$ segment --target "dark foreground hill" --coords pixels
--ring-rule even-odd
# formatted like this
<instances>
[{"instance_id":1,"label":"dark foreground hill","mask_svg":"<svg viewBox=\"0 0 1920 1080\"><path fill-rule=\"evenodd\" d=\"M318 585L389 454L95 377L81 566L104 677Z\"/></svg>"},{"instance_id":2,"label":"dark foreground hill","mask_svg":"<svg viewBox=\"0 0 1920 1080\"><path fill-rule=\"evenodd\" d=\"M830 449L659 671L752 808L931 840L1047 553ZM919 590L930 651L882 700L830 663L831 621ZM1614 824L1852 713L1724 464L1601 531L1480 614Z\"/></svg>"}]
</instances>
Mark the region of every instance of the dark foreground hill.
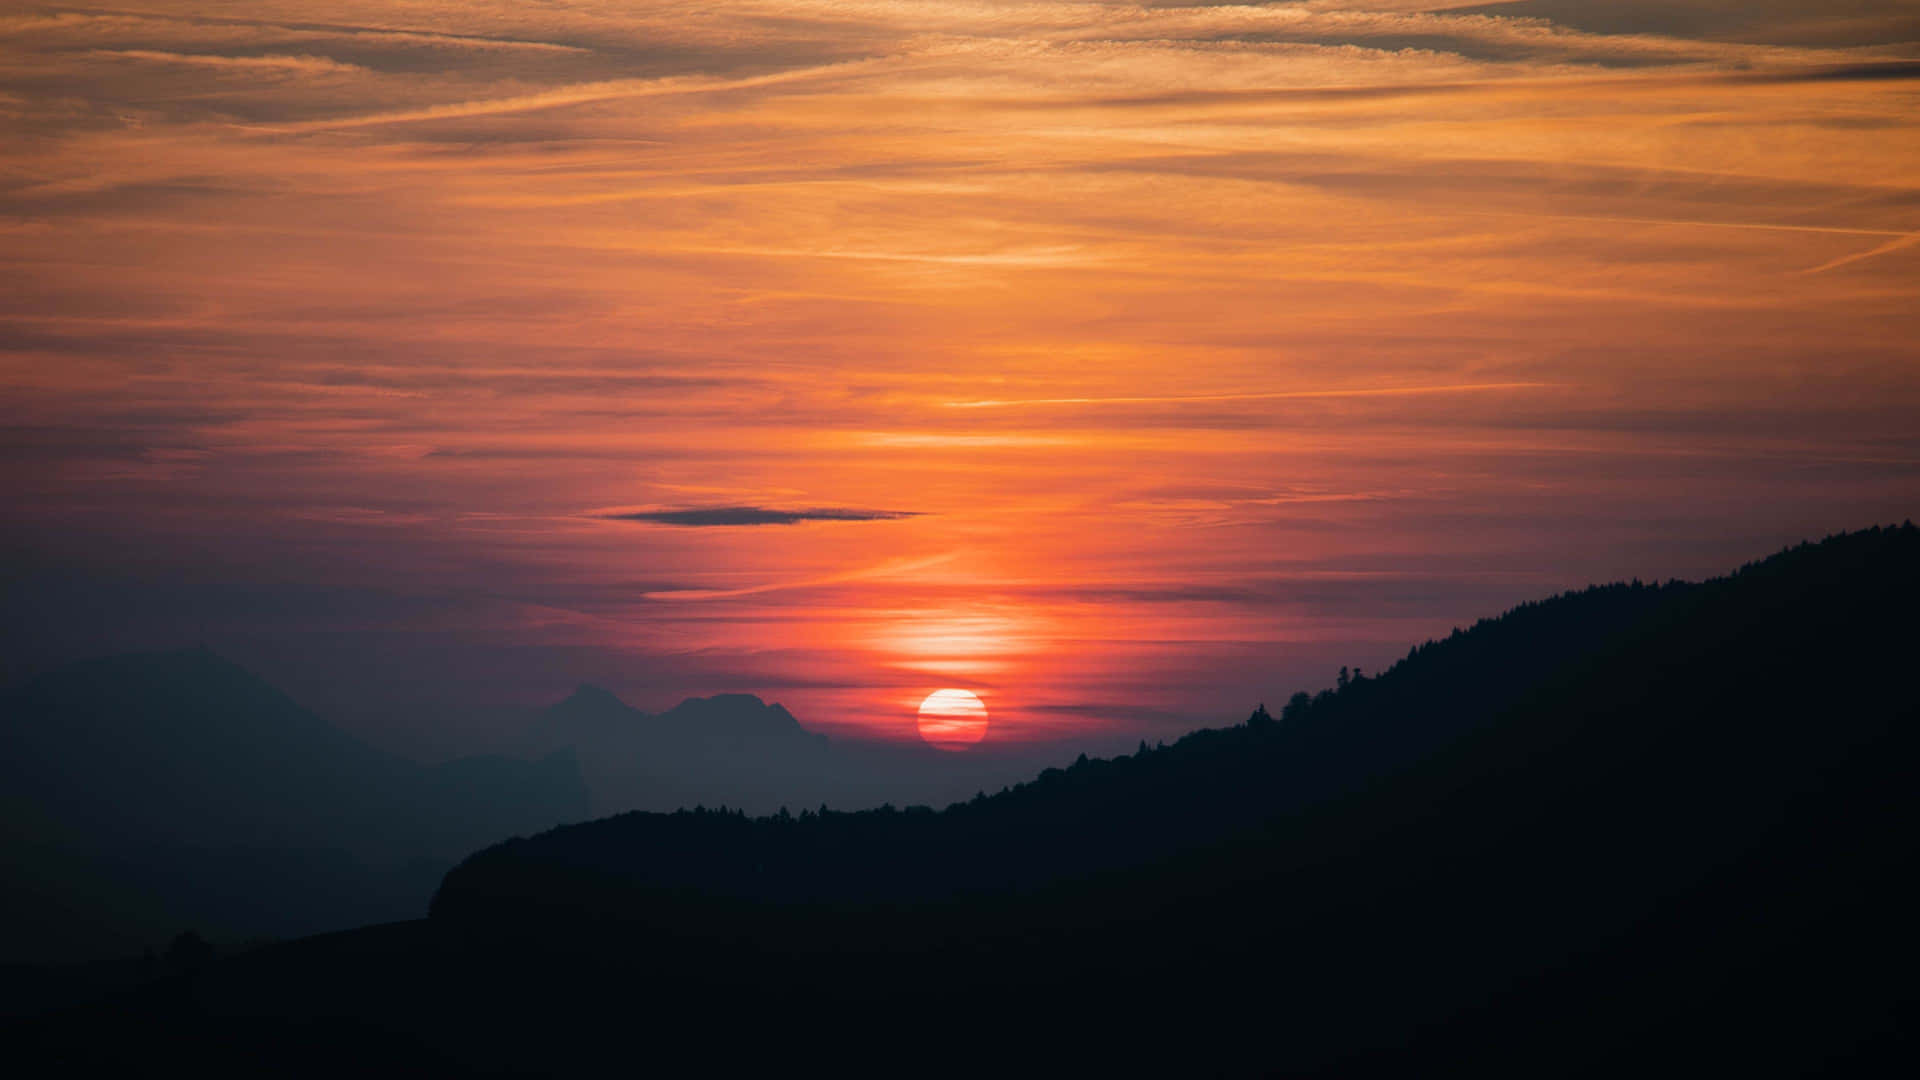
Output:
<instances>
[{"instance_id":1,"label":"dark foreground hill","mask_svg":"<svg viewBox=\"0 0 1920 1080\"><path fill-rule=\"evenodd\" d=\"M591 1068L949 1073L1117 1070L1168 1074L1463 1071L1529 1073L1862 1071L1906 1060L1915 833L1915 614L1920 611L1920 531L1906 525L1806 544L1711 583L1605 586L1527 606L1416 650L1389 671L1167 747L1047 772L1030 784L953 808L752 819L726 814L626 815L491 847L447 874L428 919L266 949L28 1029L29 1044L71 1061L192 1053L203 1068L364 1061L541 1073Z\"/></svg>"}]
</instances>

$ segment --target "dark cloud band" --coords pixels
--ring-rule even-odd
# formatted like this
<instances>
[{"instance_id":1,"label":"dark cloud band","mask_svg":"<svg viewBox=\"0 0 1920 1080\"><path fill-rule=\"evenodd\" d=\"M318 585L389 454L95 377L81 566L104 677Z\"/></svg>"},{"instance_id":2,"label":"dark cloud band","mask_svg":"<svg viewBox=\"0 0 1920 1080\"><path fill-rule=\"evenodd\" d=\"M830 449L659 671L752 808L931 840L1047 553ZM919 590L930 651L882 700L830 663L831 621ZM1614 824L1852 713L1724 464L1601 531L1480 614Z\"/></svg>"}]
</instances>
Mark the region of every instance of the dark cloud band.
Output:
<instances>
[{"instance_id":1,"label":"dark cloud band","mask_svg":"<svg viewBox=\"0 0 1920 1080\"><path fill-rule=\"evenodd\" d=\"M819 521L884 521L919 516L913 512L835 508L817 508L788 510L749 506L724 506L615 513L600 515L608 519L692 527L707 527L785 525Z\"/></svg>"}]
</instances>

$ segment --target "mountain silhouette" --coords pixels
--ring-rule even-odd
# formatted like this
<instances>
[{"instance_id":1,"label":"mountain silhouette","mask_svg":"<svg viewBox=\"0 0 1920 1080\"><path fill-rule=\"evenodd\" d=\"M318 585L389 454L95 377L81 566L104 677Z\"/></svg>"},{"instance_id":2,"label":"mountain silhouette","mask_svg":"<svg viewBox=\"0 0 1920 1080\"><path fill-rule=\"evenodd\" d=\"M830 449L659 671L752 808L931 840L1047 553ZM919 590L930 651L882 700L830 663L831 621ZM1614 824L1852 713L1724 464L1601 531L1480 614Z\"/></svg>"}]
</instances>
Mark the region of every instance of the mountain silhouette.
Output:
<instances>
[{"instance_id":1,"label":"mountain silhouette","mask_svg":"<svg viewBox=\"0 0 1920 1080\"><path fill-rule=\"evenodd\" d=\"M1019 781L1051 758L1044 750L1024 747L996 748L997 752L956 755L915 740L836 739L808 729L784 706L744 692L687 698L656 714L633 708L609 690L588 682L554 705L513 715L502 710L503 725L522 732L509 746L521 757L536 759L566 750L576 754L597 815L726 805L759 813L820 803L858 808L892 803L946 801Z\"/></svg>"},{"instance_id":2,"label":"mountain silhouette","mask_svg":"<svg viewBox=\"0 0 1920 1080\"><path fill-rule=\"evenodd\" d=\"M634 709L606 688L582 683L568 697L528 718L521 750L530 757L569 752L577 757L596 810L607 814L637 807L666 809L704 804L757 802L771 805L834 788L834 761L829 759L827 736L807 731L787 709L750 694L731 693L689 698L657 715Z\"/></svg>"},{"instance_id":3,"label":"mountain silhouette","mask_svg":"<svg viewBox=\"0 0 1920 1080\"><path fill-rule=\"evenodd\" d=\"M603 687L582 683L565 699L542 710L530 733L536 745L548 749L609 740L647 739L680 743L747 738L784 738L824 742L827 737L806 731L784 706L765 703L756 695L737 693L688 698L661 714L650 714L634 708Z\"/></svg>"},{"instance_id":4,"label":"mountain silhouette","mask_svg":"<svg viewBox=\"0 0 1920 1080\"><path fill-rule=\"evenodd\" d=\"M640 1045L654 1067L724 1069L824 1064L840 1072L1410 1073L1611 1074L1644 1069L1784 1074L1859 1070L1903 1053L1916 815L1914 617L1920 610L1920 531L1907 524L1807 543L1708 583L1614 584L1557 596L1423 645L1377 677L1343 670L1336 687L1255 710L1247 722L1109 760L1082 759L997 794L946 807L750 817L734 812L631 813L495 844L447 873L426 920L296 942L209 965L203 973L34 1024L24 1035L77 1063L112 1063L117 1045L203 1054L217 1032L234 1067L350 1045L416 1055L443 1068L565 1073L630 1061Z\"/></svg>"},{"instance_id":5,"label":"mountain silhouette","mask_svg":"<svg viewBox=\"0 0 1920 1080\"><path fill-rule=\"evenodd\" d=\"M429 767L376 749L330 726L257 677L205 649L95 659L50 672L0 696L0 782L5 783L8 907L1 947L10 959L152 936L191 924L232 935L300 933L411 913L430 888L436 867L481 843L587 816L587 794L570 754L530 763L503 758L467 758Z\"/></svg>"},{"instance_id":6,"label":"mountain silhouette","mask_svg":"<svg viewBox=\"0 0 1920 1080\"><path fill-rule=\"evenodd\" d=\"M546 755L565 750L578 751L582 747L633 737L650 718L646 714L628 705L606 689L583 682L565 699L540 711L526 722L523 749L531 755Z\"/></svg>"},{"instance_id":7,"label":"mountain silhouette","mask_svg":"<svg viewBox=\"0 0 1920 1080\"><path fill-rule=\"evenodd\" d=\"M729 693L703 698L689 698L659 716L656 721L660 729L685 737L813 739L825 743L825 736L807 732L784 706L764 703L759 697L750 694Z\"/></svg>"},{"instance_id":8,"label":"mountain silhouette","mask_svg":"<svg viewBox=\"0 0 1920 1080\"><path fill-rule=\"evenodd\" d=\"M596 730L644 722L648 715L628 705L611 692L596 685L582 683L565 699L543 710L547 723L569 729Z\"/></svg>"}]
</instances>

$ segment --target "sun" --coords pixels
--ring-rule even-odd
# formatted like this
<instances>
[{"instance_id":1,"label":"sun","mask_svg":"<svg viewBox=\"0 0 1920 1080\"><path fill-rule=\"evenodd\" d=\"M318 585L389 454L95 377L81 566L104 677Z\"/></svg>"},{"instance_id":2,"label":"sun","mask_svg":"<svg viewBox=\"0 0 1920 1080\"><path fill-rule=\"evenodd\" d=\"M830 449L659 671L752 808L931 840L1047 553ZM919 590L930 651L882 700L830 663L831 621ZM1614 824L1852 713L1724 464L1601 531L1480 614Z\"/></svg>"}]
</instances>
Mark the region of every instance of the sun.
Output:
<instances>
[{"instance_id":1,"label":"sun","mask_svg":"<svg viewBox=\"0 0 1920 1080\"><path fill-rule=\"evenodd\" d=\"M984 737L988 726L988 712L976 693L962 689L939 689L928 695L920 705L918 713L918 730L922 740L942 750L961 750L977 743Z\"/></svg>"}]
</instances>

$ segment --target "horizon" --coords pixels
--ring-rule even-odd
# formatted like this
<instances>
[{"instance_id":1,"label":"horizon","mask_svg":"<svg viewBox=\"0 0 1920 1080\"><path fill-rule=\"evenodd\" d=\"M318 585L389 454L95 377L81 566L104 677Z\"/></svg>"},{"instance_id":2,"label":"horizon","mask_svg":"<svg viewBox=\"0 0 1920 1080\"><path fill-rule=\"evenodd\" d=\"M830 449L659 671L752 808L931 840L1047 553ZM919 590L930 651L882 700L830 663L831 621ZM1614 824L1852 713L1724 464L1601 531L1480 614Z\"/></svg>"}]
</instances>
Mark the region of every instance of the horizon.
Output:
<instances>
[{"instance_id":1,"label":"horizon","mask_svg":"<svg viewBox=\"0 0 1920 1080\"><path fill-rule=\"evenodd\" d=\"M1920 492L1920 17L1911 4L1361 0L1233 6L728 0L713 6L340 3L319 23L303 5L185 0L107 12L49 4L0 15L0 215L10 287L0 299L0 390L8 402L4 682L83 657L207 643L358 737L429 760L490 748L498 710L551 705L584 681L650 713L711 693L752 692L837 741L920 745L919 705L942 688L978 694L986 736L948 760L1133 744L1220 723L1529 600L1610 580L1701 580L1804 539L1916 516Z\"/></svg>"},{"instance_id":2,"label":"horizon","mask_svg":"<svg viewBox=\"0 0 1920 1080\"><path fill-rule=\"evenodd\" d=\"M726 690L690 694L657 706L637 705L618 690L587 679L545 700L528 703L493 703L477 707L495 726L475 726L461 732L463 743L459 749L421 752L422 746L384 743L379 730L354 732L392 751L432 761L504 753L512 757L525 751L524 740L544 718L574 701L608 702L647 720L658 720L688 705L740 701L785 714L804 733L825 737L827 732L779 702L750 691ZM1344 684L1350 666L1353 679L1384 676L1421 649L1530 607L1593 591L1628 586L1694 586L1730 580L1749 569L1795 551L1869 531L1914 529L1912 520L1875 523L1818 537L1809 536L1699 578L1624 577L1586 584L1520 600L1501 611L1474 616L1432 636L1412 642L1377 666L1345 665L1324 683L1296 686L1271 698L1279 702L1301 694L1312 696ZM1043 740L1007 741L961 740L958 745L938 740L874 736L857 730L837 737L851 745L891 746L921 751L926 760L937 760L945 753L966 752L1010 763L1017 769L1039 767L1073 752L1116 755L1131 747L1135 733L1099 731L1091 742L1083 734ZM201 653L228 664L282 694L286 690L204 641L194 645L90 656L26 674L0 690L21 689L38 678L77 664ZM1202 718L1188 727L1140 734L1140 745L1165 742L1239 723L1233 716ZM295 707L312 711L310 704L288 694ZM452 709L475 709L442 701L428 704ZM321 721L336 724L340 718L315 711ZM1257 713L1266 709L1266 697L1249 706Z\"/></svg>"}]
</instances>

